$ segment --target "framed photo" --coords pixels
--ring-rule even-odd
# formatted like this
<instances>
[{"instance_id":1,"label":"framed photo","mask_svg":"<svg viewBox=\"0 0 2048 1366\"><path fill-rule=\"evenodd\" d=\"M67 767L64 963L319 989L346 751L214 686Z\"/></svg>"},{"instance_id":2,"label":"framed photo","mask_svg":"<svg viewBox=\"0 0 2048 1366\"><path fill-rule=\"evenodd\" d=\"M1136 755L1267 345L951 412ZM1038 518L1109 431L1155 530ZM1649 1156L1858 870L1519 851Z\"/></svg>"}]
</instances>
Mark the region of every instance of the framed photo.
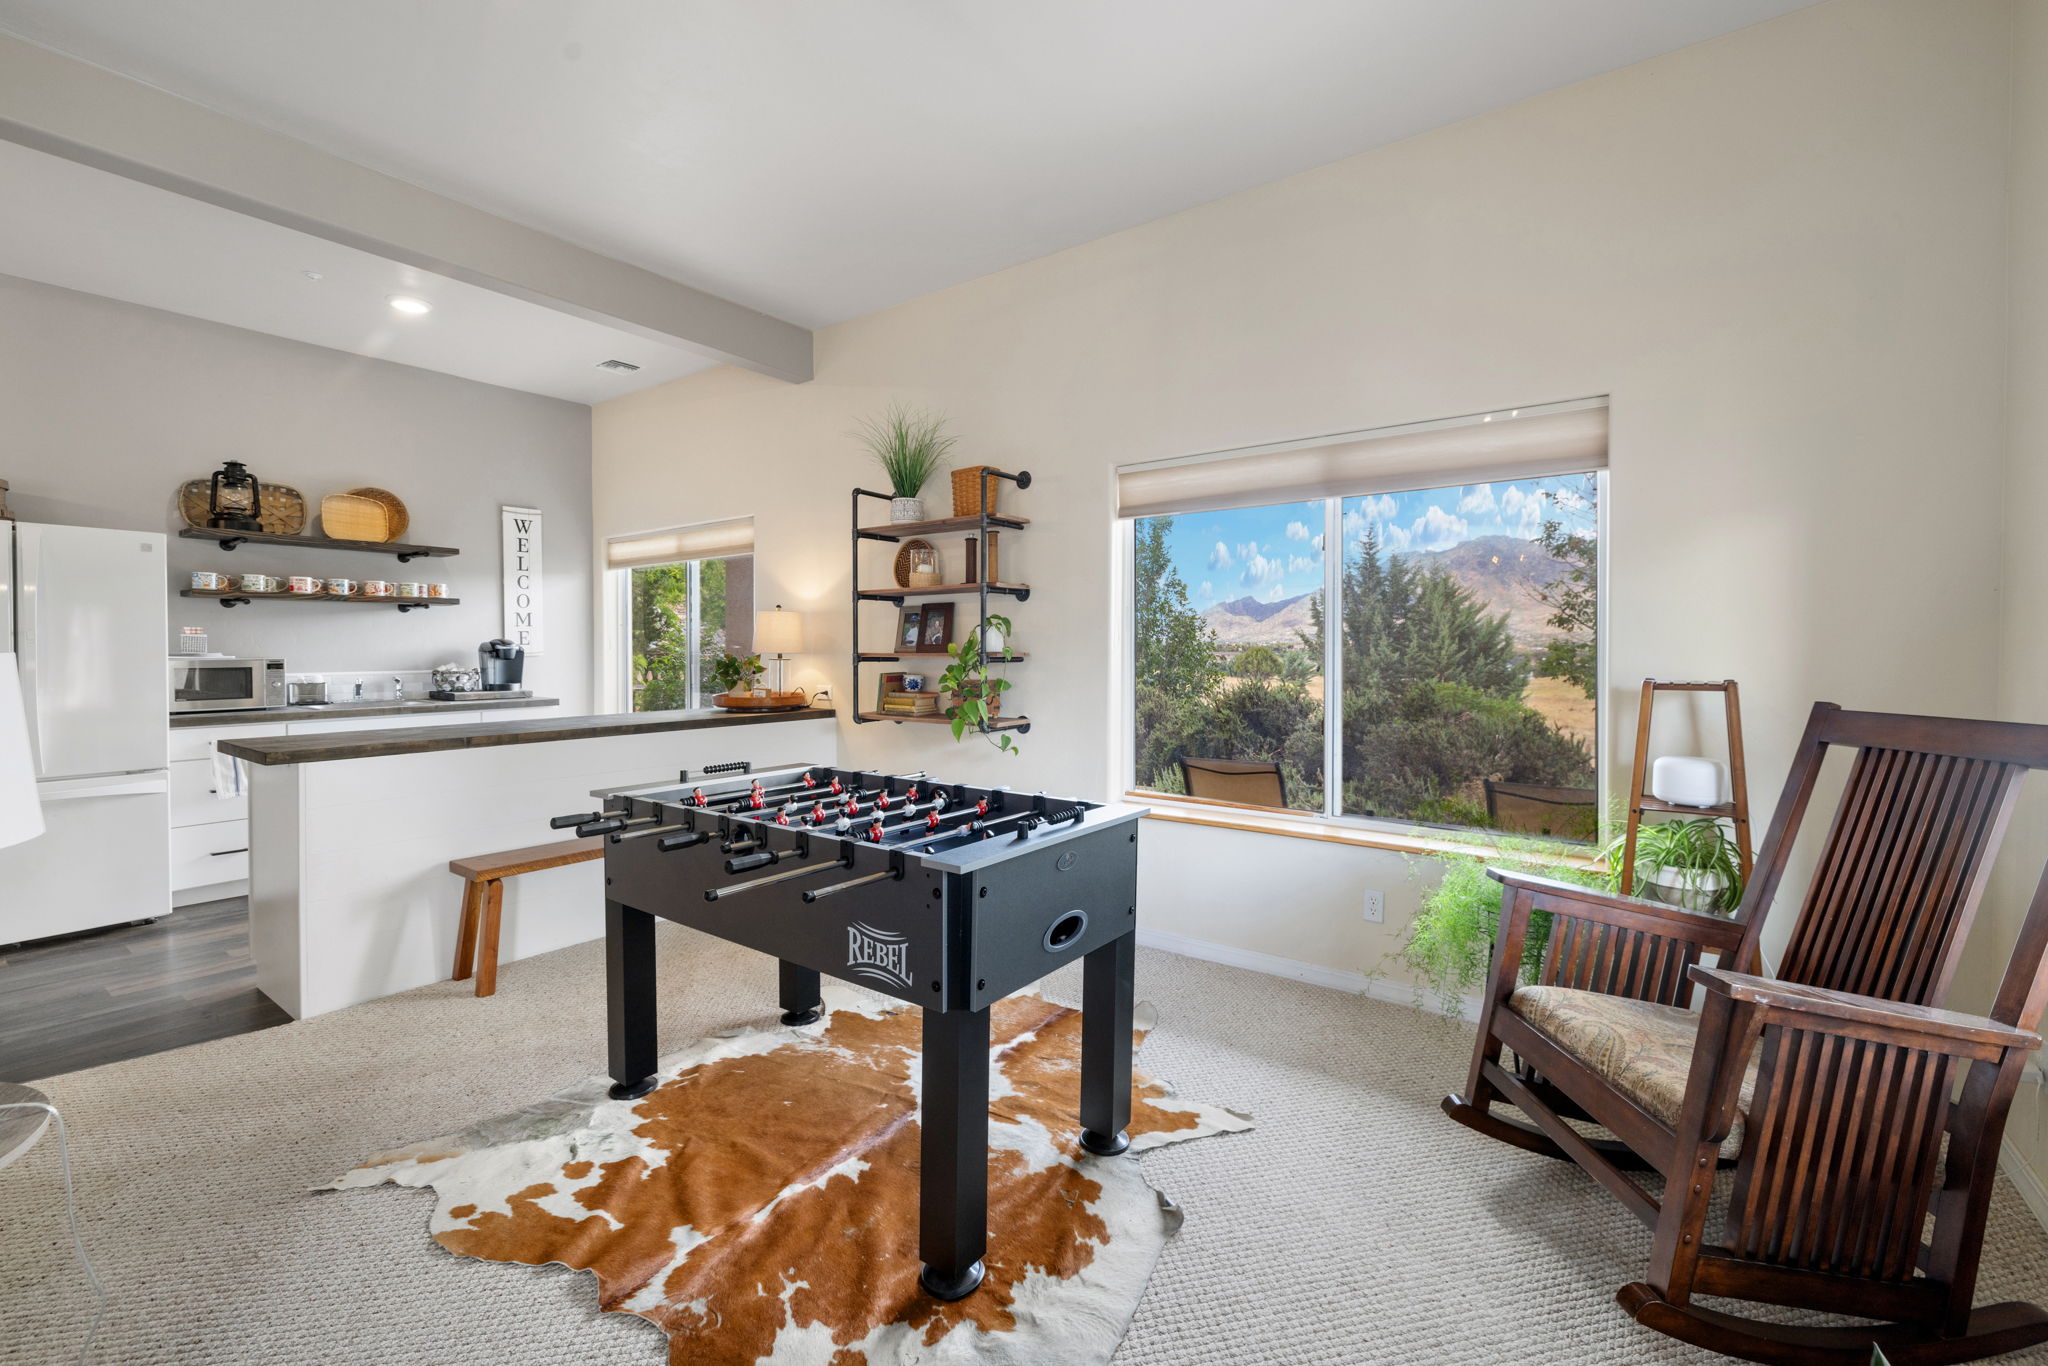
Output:
<instances>
[{"instance_id":1,"label":"framed photo","mask_svg":"<svg viewBox=\"0 0 2048 1366\"><path fill-rule=\"evenodd\" d=\"M929 604L924 608L918 650L928 653L942 653L952 642L954 604Z\"/></svg>"},{"instance_id":2,"label":"framed photo","mask_svg":"<svg viewBox=\"0 0 2048 1366\"><path fill-rule=\"evenodd\" d=\"M905 606L901 610L896 650L900 653L918 651L921 637L921 624L924 608Z\"/></svg>"}]
</instances>

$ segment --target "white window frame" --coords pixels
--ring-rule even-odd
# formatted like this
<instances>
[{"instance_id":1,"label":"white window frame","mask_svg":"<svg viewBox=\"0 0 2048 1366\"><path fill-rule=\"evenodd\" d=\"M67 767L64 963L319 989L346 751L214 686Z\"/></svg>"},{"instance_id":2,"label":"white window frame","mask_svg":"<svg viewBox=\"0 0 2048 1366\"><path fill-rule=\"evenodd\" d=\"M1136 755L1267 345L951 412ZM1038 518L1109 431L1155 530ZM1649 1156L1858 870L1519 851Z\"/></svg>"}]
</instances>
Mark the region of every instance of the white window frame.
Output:
<instances>
[{"instance_id":1,"label":"white window frame","mask_svg":"<svg viewBox=\"0 0 2048 1366\"><path fill-rule=\"evenodd\" d=\"M1341 709L1342 688L1341 589L1343 568L1342 505L1345 499L1380 489L1328 495L1324 500L1325 708L1324 741L1324 800L1321 812L1274 808L1271 819L1441 840L1464 833L1487 834L1474 828L1431 825L1342 813L1343 775L1342 726L1331 722L1333 703ZM1135 518L1117 518L1115 525L1116 588L1114 601L1117 643L1113 654L1119 673L1113 724L1117 725L1115 790L1147 799L1153 791L1137 788L1135 776L1135 602L1132 588L1135 571ZM1608 810L1610 790L1609 706L1599 700L1609 697L1609 569L1610 469L1560 471L1556 478L1588 473L1596 479L1596 683L1595 788L1601 812ZM1419 483L1408 492L1447 486ZM1158 794L1170 802L1175 794Z\"/></svg>"},{"instance_id":2,"label":"white window frame","mask_svg":"<svg viewBox=\"0 0 2048 1366\"><path fill-rule=\"evenodd\" d=\"M687 707L698 710L706 705L702 671L702 650L700 599L700 568L707 559L738 559L738 555L661 562L605 571L608 581L607 634L612 638L608 653L617 681L611 698L619 712L634 712L635 696L631 652L633 634L631 575L638 569L686 566L686 603L688 650L685 685Z\"/></svg>"}]
</instances>

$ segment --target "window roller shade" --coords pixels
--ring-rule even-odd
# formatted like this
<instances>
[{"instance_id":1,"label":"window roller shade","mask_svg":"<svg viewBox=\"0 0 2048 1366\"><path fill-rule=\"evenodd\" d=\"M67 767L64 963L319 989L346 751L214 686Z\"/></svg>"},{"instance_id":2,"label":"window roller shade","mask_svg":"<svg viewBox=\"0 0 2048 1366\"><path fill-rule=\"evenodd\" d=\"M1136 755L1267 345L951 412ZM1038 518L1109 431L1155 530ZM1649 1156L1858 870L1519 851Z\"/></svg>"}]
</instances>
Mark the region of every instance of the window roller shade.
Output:
<instances>
[{"instance_id":1,"label":"window roller shade","mask_svg":"<svg viewBox=\"0 0 2048 1366\"><path fill-rule=\"evenodd\" d=\"M753 552L753 521L748 517L611 539L606 542L606 566L611 570L747 554Z\"/></svg>"},{"instance_id":2,"label":"window roller shade","mask_svg":"<svg viewBox=\"0 0 2048 1366\"><path fill-rule=\"evenodd\" d=\"M1124 469L1118 475L1118 516L1139 518L1358 495L1467 485L1599 469L1607 467L1608 410L1604 403L1510 417L1503 416L1317 439Z\"/></svg>"}]
</instances>

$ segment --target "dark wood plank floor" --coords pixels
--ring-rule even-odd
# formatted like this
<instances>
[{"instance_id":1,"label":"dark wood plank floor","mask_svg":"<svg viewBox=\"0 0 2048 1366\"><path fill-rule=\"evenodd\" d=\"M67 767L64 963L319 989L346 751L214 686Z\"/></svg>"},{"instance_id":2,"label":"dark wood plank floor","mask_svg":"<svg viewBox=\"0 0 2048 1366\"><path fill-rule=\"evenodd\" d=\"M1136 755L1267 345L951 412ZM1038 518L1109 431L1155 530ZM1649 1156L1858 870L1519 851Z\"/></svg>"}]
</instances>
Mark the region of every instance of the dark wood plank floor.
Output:
<instances>
[{"instance_id":1,"label":"dark wood plank floor","mask_svg":"<svg viewBox=\"0 0 2048 1366\"><path fill-rule=\"evenodd\" d=\"M287 1023L291 1017L257 990L249 946L246 901L239 898L184 907L150 925L129 926L30 945L0 955L0 1080L22 1082Z\"/></svg>"}]
</instances>

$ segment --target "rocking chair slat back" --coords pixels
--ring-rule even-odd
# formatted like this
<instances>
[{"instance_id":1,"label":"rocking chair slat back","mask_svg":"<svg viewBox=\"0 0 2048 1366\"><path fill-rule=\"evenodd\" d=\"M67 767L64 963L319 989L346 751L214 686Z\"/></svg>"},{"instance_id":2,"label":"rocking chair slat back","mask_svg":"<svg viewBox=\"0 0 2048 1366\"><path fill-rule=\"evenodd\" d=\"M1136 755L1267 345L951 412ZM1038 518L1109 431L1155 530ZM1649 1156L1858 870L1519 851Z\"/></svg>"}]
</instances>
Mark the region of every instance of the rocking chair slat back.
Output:
<instances>
[{"instance_id":1,"label":"rocking chair slat back","mask_svg":"<svg viewBox=\"0 0 2048 1366\"><path fill-rule=\"evenodd\" d=\"M1930 1212L1955 1059L1899 1044L1849 1038L1774 1024L1765 1027L1759 1044L1761 1067L1751 1110L1751 1134L1738 1165L1724 1229L1724 1245L1738 1257L1775 1266L1905 1284L1915 1275L1926 1216Z\"/></svg>"},{"instance_id":2,"label":"rocking chair slat back","mask_svg":"<svg viewBox=\"0 0 2048 1366\"><path fill-rule=\"evenodd\" d=\"M1985 886L2025 765L1923 749L1867 745L1858 751L1779 973L1782 980L1920 1005L1940 1004Z\"/></svg>"},{"instance_id":3,"label":"rocking chair slat back","mask_svg":"<svg viewBox=\"0 0 2048 1366\"><path fill-rule=\"evenodd\" d=\"M1685 1004L1694 992L1686 971L1702 958L1698 944L1555 913L1552 932L1539 977L1540 983L1672 1005Z\"/></svg>"}]
</instances>

